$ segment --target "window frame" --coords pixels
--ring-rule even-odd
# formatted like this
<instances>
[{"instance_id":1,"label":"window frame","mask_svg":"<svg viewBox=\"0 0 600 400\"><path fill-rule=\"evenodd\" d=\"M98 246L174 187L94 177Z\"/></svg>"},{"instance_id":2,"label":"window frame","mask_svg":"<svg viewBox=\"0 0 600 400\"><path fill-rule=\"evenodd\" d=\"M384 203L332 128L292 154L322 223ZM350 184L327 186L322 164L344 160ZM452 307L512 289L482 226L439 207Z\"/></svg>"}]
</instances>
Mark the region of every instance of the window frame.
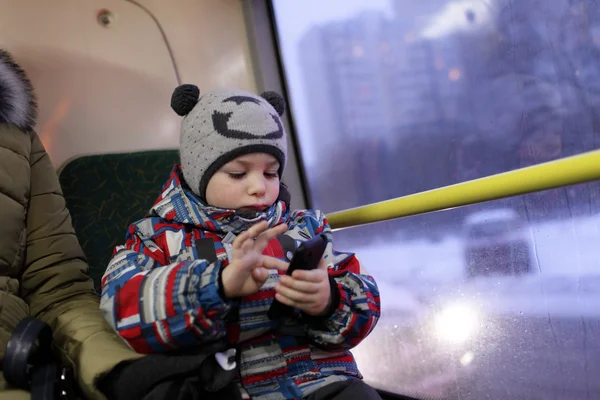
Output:
<instances>
[{"instance_id":1,"label":"window frame","mask_svg":"<svg viewBox=\"0 0 600 400\"><path fill-rule=\"evenodd\" d=\"M274 90L281 94L287 103L286 111L282 118L288 137L288 153L283 181L290 189L292 205L294 209L311 209L313 204L299 143L298 134L294 123L293 108L286 79L285 68L282 57L276 23L273 4L268 0L254 0L250 1L242 1L249 44L256 84L258 91Z\"/></svg>"}]
</instances>

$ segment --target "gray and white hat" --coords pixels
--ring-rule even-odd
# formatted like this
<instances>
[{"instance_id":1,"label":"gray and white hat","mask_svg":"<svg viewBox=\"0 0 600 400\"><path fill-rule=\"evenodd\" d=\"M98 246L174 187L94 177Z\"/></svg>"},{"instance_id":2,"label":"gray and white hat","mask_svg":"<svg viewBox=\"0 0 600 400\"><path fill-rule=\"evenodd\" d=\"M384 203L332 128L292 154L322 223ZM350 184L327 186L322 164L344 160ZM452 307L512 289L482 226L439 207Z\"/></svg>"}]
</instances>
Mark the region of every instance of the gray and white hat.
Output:
<instances>
[{"instance_id":1,"label":"gray and white hat","mask_svg":"<svg viewBox=\"0 0 600 400\"><path fill-rule=\"evenodd\" d=\"M245 91L234 89L223 89L211 91L201 95L197 86L187 84L176 87L171 100L171 106L178 115L183 116L180 141L180 154L182 170L185 179L192 191L205 200L206 188L211 177L221 166L242 155L259 152L273 155L280 163L279 173L280 179L284 169L287 153L286 133L280 117L285 110L285 103L282 97L274 92L265 92L258 96Z\"/></svg>"}]
</instances>

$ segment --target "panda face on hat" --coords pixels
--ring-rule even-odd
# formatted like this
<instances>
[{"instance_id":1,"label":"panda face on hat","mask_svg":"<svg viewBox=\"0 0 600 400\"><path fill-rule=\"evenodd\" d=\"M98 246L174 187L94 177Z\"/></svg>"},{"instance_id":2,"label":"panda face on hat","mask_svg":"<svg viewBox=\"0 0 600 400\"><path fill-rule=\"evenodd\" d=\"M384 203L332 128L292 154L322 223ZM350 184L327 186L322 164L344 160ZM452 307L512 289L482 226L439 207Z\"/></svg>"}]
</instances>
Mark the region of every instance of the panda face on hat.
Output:
<instances>
[{"instance_id":1,"label":"panda face on hat","mask_svg":"<svg viewBox=\"0 0 600 400\"><path fill-rule=\"evenodd\" d=\"M266 92L259 96L240 90L215 90L201 95L197 87L193 85L183 85L174 90L171 105L175 112L184 117L181 128L180 147L181 166L184 177L191 189L204 201L206 188L211 177L219 168L237 157L251 153L267 153L272 155L280 162L279 175L282 175L287 154L286 134L280 117L286 108L283 98L275 92Z\"/></svg>"}]
</instances>

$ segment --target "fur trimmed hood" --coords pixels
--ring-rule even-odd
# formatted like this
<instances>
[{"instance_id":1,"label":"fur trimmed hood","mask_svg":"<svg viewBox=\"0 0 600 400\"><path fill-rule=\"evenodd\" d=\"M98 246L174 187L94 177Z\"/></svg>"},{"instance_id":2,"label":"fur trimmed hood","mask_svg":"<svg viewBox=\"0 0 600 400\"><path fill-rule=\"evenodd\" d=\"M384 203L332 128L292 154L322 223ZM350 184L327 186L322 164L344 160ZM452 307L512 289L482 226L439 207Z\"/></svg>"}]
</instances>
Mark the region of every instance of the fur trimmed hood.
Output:
<instances>
[{"instance_id":1,"label":"fur trimmed hood","mask_svg":"<svg viewBox=\"0 0 600 400\"><path fill-rule=\"evenodd\" d=\"M34 127L37 115L37 105L33 88L24 70L14 61L12 57L7 51L0 49L0 124L8 124L16 126L25 131L32 131Z\"/></svg>"}]
</instances>

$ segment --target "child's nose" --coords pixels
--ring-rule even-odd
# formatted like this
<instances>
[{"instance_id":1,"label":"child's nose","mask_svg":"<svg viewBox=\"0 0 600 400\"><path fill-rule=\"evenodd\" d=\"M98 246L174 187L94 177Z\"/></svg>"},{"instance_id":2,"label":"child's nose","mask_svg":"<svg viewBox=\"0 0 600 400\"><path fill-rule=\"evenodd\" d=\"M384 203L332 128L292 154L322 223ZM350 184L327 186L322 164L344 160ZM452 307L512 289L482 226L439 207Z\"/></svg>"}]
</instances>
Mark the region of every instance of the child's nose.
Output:
<instances>
[{"instance_id":1,"label":"child's nose","mask_svg":"<svg viewBox=\"0 0 600 400\"><path fill-rule=\"evenodd\" d=\"M266 184L264 179L262 178L257 177L257 178L252 179L249 189L250 195L257 196L261 196L265 194L266 190Z\"/></svg>"}]
</instances>

